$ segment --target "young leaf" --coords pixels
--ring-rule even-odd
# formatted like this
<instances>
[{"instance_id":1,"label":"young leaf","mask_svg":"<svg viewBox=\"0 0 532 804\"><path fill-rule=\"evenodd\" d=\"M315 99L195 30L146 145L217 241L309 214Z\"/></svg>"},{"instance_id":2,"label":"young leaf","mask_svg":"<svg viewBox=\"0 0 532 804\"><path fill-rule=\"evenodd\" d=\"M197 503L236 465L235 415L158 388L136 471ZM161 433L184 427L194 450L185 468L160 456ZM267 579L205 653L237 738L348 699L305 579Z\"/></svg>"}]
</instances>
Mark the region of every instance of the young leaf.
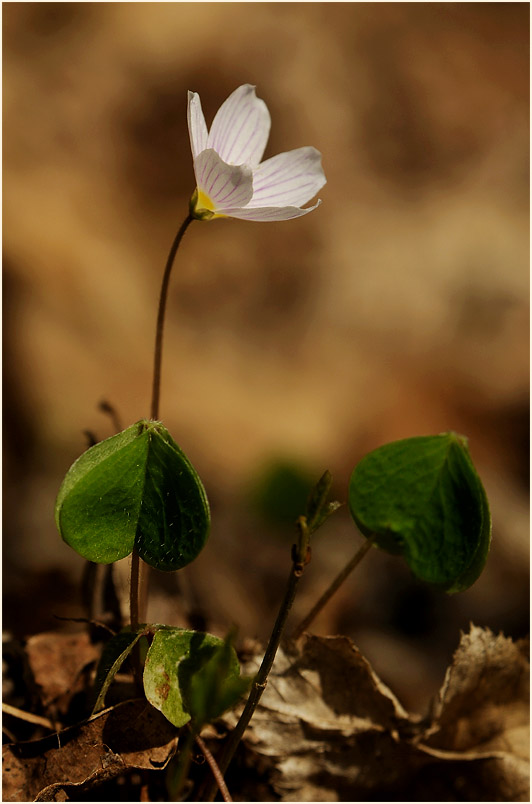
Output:
<instances>
[{"instance_id":1,"label":"young leaf","mask_svg":"<svg viewBox=\"0 0 532 804\"><path fill-rule=\"evenodd\" d=\"M484 566L490 545L491 523L487 498L468 451L466 439L452 432L434 436L410 438L385 445L366 455L354 469L349 485L349 505L354 521L366 537L376 534L376 545L391 553L402 553L414 574L422 580L438 586L450 593L466 590L478 577Z\"/></svg>"},{"instance_id":2,"label":"young leaf","mask_svg":"<svg viewBox=\"0 0 532 804\"><path fill-rule=\"evenodd\" d=\"M196 558L206 542L210 523L209 507L201 480L186 457L160 422L141 420L117 435L95 445L80 456L67 473L57 497L55 515L58 529L63 539L86 559L100 563L110 563L126 556L135 548L144 561L157 569L171 571L183 567Z\"/></svg>"},{"instance_id":3,"label":"young leaf","mask_svg":"<svg viewBox=\"0 0 532 804\"><path fill-rule=\"evenodd\" d=\"M342 505L338 502L328 502L327 500L332 484L332 476L327 469L311 491L307 503L306 517L308 530L311 534L318 529L326 520L331 515Z\"/></svg>"},{"instance_id":4,"label":"young leaf","mask_svg":"<svg viewBox=\"0 0 532 804\"><path fill-rule=\"evenodd\" d=\"M125 660L141 637L143 632L137 633L133 631L122 631L110 639L108 643L104 647L96 673L95 688L96 701L93 710L92 715L104 707L105 696L116 674Z\"/></svg>"},{"instance_id":5,"label":"young leaf","mask_svg":"<svg viewBox=\"0 0 532 804\"><path fill-rule=\"evenodd\" d=\"M185 725L195 713L199 715L197 688L193 683L193 679L224 646L224 641L210 634L175 628L166 628L156 632L147 655L144 671L144 691L149 702L177 727ZM224 670L224 680L230 683L239 677L239 664L233 648L229 646L229 652Z\"/></svg>"}]
</instances>

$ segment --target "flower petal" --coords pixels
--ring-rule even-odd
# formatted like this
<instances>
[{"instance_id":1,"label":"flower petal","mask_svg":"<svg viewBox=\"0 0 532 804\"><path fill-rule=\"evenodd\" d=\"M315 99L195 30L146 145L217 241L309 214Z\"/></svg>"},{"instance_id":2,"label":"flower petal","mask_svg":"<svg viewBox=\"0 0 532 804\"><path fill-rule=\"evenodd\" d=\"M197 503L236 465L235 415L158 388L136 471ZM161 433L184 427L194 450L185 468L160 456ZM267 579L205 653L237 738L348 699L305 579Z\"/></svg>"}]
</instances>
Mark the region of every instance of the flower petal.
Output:
<instances>
[{"instance_id":1,"label":"flower petal","mask_svg":"<svg viewBox=\"0 0 532 804\"><path fill-rule=\"evenodd\" d=\"M202 109L199 94L194 92L188 91L188 106L187 115L192 154L194 158L200 153L207 148L208 131Z\"/></svg>"},{"instance_id":2,"label":"flower petal","mask_svg":"<svg viewBox=\"0 0 532 804\"><path fill-rule=\"evenodd\" d=\"M259 221L277 221L286 220L302 216L312 211L322 203L319 199L314 206L303 209L294 206L278 207L267 207L257 208L249 206L240 209L230 208L219 208L218 213L230 217L246 220Z\"/></svg>"},{"instance_id":3,"label":"flower petal","mask_svg":"<svg viewBox=\"0 0 532 804\"><path fill-rule=\"evenodd\" d=\"M213 210L217 211L222 207L238 207L247 204L253 195L252 169L245 165L239 166L226 164L214 150L209 148L200 153L194 160L194 167L197 185L198 189L208 196L213 205Z\"/></svg>"},{"instance_id":4,"label":"flower petal","mask_svg":"<svg viewBox=\"0 0 532 804\"><path fill-rule=\"evenodd\" d=\"M269 135L270 125L270 116L265 103L256 97L254 85L245 84L234 91L221 106L214 119L209 133L207 147L212 148L220 155L224 162L235 165L247 164L253 167L258 166L264 152Z\"/></svg>"},{"instance_id":5,"label":"flower petal","mask_svg":"<svg viewBox=\"0 0 532 804\"><path fill-rule=\"evenodd\" d=\"M260 164L254 172L253 178L254 190L253 198L249 203L249 207L278 206L295 206L299 207L314 197L325 184L326 180L321 164L321 153L313 147L303 147L273 157Z\"/></svg>"}]
</instances>

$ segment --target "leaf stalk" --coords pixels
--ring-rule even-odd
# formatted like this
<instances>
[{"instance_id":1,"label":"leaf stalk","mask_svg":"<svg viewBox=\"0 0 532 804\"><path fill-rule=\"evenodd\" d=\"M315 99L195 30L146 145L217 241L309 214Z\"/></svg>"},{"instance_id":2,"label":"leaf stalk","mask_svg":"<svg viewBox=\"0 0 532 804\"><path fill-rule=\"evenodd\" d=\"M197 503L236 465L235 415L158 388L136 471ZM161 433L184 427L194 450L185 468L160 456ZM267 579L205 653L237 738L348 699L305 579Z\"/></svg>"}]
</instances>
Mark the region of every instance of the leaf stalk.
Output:
<instances>
[{"instance_id":1,"label":"leaf stalk","mask_svg":"<svg viewBox=\"0 0 532 804\"><path fill-rule=\"evenodd\" d=\"M377 535L373 534L371 537L367 538L349 562L345 566L325 591L311 610L303 619L294 630L292 634L292 639L297 640L315 619L331 598L362 560L374 543Z\"/></svg>"}]
</instances>

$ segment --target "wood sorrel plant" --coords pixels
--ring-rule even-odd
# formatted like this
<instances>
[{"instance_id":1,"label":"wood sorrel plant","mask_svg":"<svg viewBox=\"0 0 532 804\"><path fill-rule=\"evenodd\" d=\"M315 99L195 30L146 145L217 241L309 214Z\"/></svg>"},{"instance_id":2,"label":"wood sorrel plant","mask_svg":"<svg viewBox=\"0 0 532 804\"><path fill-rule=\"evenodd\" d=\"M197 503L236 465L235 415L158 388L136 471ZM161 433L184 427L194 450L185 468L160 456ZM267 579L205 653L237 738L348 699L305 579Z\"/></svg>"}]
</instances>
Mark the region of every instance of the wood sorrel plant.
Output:
<instances>
[{"instance_id":1,"label":"wood sorrel plant","mask_svg":"<svg viewBox=\"0 0 532 804\"><path fill-rule=\"evenodd\" d=\"M167 571L179 570L197 558L207 540L210 524L207 496L197 472L159 419L159 406L164 323L170 274L181 241L191 222L227 217L256 221L280 221L303 216L319 206L303 207L326 184L319 151L306 146L260 162L269 136L270 118L266 104L255 96L255 88L246 84L236 89L222 105L208 131L197 93L188 93L188 123L196 183L188 213L173 242L164 271L157 317L150 419L142 419L116 435L89 448L69 469L57 497L55 516L61 537L87 560L107 564L131 554L130 627L108 641L97 672L94 712L102 708L109 685L127 656L134 651L140 679L139 641L146 636L150 642L142 674L145 697L178 728L188 728L180 756L175 794L185 783L192 744L203 726L234 705L251 684L250 696L239 722L220 757L221 771L225 770L259 700L277 651L300 577L310 558L310 536L340 504L328 501L331 479L327 471L311 493L306 513L298 519L298 542L294 545L287 587L259 673L254 680L242 678L232 644L209 634L166 626L145 624L148 566ZM354 521L367 540L295 631L298 637L372 545L393 553L402 553L416 576L449 592L463 591L478 577L484 565L490 542L490 518L486 496L472 463L463 437L450 433L391 443L367 455L354 470L349 487L349 505Z\"/></svg>"}]
</instances>

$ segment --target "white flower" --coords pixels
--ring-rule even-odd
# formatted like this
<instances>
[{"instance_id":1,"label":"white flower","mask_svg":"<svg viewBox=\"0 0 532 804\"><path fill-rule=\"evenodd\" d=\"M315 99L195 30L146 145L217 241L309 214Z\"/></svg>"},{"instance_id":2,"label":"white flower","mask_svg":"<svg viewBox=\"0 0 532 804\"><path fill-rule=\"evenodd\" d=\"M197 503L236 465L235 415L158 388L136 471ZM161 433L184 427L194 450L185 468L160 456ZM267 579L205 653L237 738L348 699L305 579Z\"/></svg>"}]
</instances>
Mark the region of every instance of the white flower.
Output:
<instances>
[{"instance_id":1,"label":"white flower","mask_svg":"<svg viewBox=\"0 0 532 804\"><path fill-rule=\"evenodd\" d=\"M321 153L312 147L303 147L283 153L261 162L270 131L270 116L265 103L256 97L254 85L245 84L236 89L220 107L208 132L202 109L199 94L188 91L188 123L197 187L191 201L191 213L195 218L206 219L225 216L256 221L276 221L299 217L313 210L320 204L320 199L313 207L301 208L327 183L321 165Z\"/></svg>"}]
</instances>

